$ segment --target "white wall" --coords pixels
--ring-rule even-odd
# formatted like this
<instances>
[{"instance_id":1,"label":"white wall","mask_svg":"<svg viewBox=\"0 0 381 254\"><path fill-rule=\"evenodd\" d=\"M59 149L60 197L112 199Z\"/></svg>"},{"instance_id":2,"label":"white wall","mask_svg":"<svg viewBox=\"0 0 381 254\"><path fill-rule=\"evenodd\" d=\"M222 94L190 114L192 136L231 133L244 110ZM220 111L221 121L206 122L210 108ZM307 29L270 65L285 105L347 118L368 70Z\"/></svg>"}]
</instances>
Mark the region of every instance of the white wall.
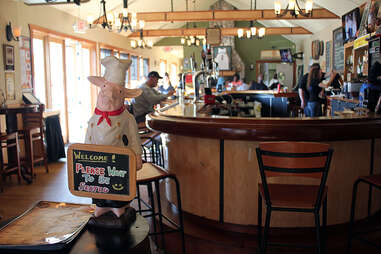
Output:
<instances>
[{"instance_id":1,"label":"white wall","mask_svg":"<svg viewBox=\"0 0 381 254\"><path fill-rule=\"evenodd\" d=\"M333 24L329 26L328 26L323 30L312 35L306 38L301 46L301 49L304 53L303 66L304 64L304 73L307 73L311 60L311 47L312 41L316 40L320 40L324 41L324 46L325 48L325 43L328 41L332 41L333 36L332 34L333 30L334 30L342 25L340 20L336 20L338 21ZM319 60L313 60L313 62L319 62L322 68L325 66L326 52L326 49L324 48L324 55L320 56ZM331 67L332 65L332 52L331 53ZM325 71L325 67L324 67L323 71ZM331 49L332 50L332 46Z\"/></svg>"},{"instance_id":2,"label":"white wall","mask_svg":"<svg viewBox=\"0 0 381 254\"><path fill-rule=\"evenodd\" d=\"M62 33L108 45L119 48L122 48L146 58L150 58L150 70L159 70L159 65L160 59L167 60L168 64L175 62L180 63L182 55L179 57L164 51L162 47L155 47L152 49L130 49L130 41L127 37L101 29L88 30L85 34L77 34L73 32L72 26L75 22L75 18L68 14L50 6L26 6L23 1L7 0L0 0L0 43L12 45L15 47L15 71L16 97L16 101L7 101L8 104L21 102L20 73L19 58L18 41L7 42L5 35L5 26L10 22L14 25L22 26L22 35L30 37L29 33L28 24L32 24ZM0 53L0 89L5 90L5 84L3 58L3 51L1 48Z\"/></svg>"}]
</instances>

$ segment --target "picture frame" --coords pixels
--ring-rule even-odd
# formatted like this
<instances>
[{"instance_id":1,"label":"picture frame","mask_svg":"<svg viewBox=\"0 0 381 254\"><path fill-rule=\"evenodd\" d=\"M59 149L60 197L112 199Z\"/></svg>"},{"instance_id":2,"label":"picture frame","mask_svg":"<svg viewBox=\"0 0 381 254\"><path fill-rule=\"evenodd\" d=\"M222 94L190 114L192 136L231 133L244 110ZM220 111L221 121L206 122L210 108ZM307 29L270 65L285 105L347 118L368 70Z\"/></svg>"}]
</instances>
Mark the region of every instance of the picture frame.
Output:
<instances>
[{"instance_id":1,"label":"picture frame","mask_svg":"<svg viewBox=\"0 0 381 254\"><path fill-rule=\"evenodd\" d=\"M343 39L344 41L343 33L343 29L344 28L340 27L334 30L333 30L332 51L332 69L341 74L344 72L344 46Z\"/></svg>"},{"instance_id":2,"label":"picture frame","mask_svg":"<svg viewBox=\"0 0 381 254\"><path fill-rule=\"evenodd\" d=\"M372 0L367 18L368 18L366 23L367 27L367 32L370 33L379 31L381 28L381 0Z\"/></svg>"},{"instance_id":3,"label":"picture frame","mask_svg":"<svg viewBox=\"0 0 381 254\"><path fill-rule=\"evenodd\" d=\"M15 100L15 73L13 72L5 72L5 80L6 96L6 100Z\"/></svg>"},{"instance_id":4,"label":"picture frame","mask_svg":"<svg viewBox=\"0 0 381 254\"><path fill-rule=\"evenodd\" d=\"M214 61L218 64L218 70L226 70L230 71L232 68L232 47L230 46L214 46L213 49L213 57Z\"/></svg>"},{"instance_id":5,"label":"picture frame","mask_svg":"<svg viewBox=\"0 0 381 254\"><path fill-rule=\"evenodd\" d=\"M206 31L206 43L213 46L222 44L221 43L221 29L219 28L207 28Z\"/></svg>"},{"instance_id":6,"label":"picture frame","mask_svg":"<svg viewBox=\"0 0 381 254\"><path fill-rule=\"evenodd\" d=\"M5 72L6 71L14 71L15 69L15 61L14 46L5 44L3 46L4 65Z\"/></svg>"}]
</instances>

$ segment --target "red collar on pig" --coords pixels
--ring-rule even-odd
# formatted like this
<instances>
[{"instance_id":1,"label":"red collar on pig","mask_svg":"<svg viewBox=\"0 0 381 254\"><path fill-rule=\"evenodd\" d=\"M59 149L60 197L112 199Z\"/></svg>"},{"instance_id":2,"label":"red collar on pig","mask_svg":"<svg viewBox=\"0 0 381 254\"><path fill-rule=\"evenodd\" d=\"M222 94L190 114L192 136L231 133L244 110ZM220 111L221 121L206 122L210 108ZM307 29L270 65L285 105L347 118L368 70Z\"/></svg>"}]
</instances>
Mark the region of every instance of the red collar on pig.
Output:
<instances>
[{"instance_id":1,"label":"red collar on pig","mask_svg":"<svg viewBox=\"0 0 381 254\"><path fill-rule=\"evenodd\" d=\"M109 126L111 126L111 121L109 117L110 116L115 116L119 115L123 113L125 109L125 108L124 104L120 109L113 111L102 111L97 108L95 108L95 114L97 115L101 115L100 119L98 121L97 125L98 125L105 119Z\"/></svg>"}]
</instances>

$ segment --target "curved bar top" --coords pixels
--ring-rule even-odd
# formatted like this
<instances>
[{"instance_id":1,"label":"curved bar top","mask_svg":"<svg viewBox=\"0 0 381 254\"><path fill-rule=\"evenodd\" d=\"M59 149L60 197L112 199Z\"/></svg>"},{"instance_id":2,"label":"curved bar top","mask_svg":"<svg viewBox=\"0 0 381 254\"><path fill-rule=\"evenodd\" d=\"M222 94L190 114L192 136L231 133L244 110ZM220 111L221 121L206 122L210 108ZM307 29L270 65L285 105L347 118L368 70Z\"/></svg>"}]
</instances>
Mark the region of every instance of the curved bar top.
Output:
<instances>
[{"instance_id":1,"label":"curved bar top","mask_svg":"<svg viewBox=\"0 0 381 254\"><path fill-rule=\"evenodd\" d=\"M347 223L349 219L353 182L360 176L375 173L381 173L381 115L370 114L364 115L349 115L344 117L292 118L258 118L213 116L206 114L204 104L176 103L147 116L147 125L152 129L162 132L163 144L169 172L175 173L180 182L183 210L189 213L221 223L240 225L257 225L257 196L260 179L255 149L260 141L312 141L330 143L334 151L327 182L328 190L328 225ZM313 226L314 219L309 214L289 214L285 212L273 212L271 227L297 227ZM356 220L368 216L368 205L369 189L360 185L356 214ZM373 189L371 214L381 209L381 192ZM310 178L296 184L312 184ZM174 200L171 190L167 195L169 200ZM283 180L275 179L274 182L282 183Z\"/></svg>"},{"instance_id":2,"label":"curved bar top","mask_svg":"<svg viewBox=\"0 0 381 254\"><path fill-rule=\"evenodd\" d=\"M161 109L159 112L147 116L147 123L149 127L155 130L167 133L187 136L222 139L243 140L271 141L278 140L296 141L300 140L307 141L319 141L378 138L381 138L381 115L370 114L364 115L351 114L346 116L324 117L296 117L292 118L276 117L264 117L258 118L214 116L199 112L204 108L204 103L188 103L182 104L176 103Z\"/></svg>"}]
</instances>

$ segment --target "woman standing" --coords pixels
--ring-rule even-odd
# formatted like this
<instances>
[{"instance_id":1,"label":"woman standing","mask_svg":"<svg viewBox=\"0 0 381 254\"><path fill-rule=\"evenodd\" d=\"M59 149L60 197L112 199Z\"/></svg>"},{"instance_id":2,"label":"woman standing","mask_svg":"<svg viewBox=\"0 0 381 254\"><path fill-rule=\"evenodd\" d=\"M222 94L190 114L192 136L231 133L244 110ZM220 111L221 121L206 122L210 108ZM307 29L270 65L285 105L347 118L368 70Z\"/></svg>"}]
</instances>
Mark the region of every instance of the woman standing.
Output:
<instances>
[{"instance_id":1,"label":"woman standing","mask_svg":"<svg viewBox=\"0 0 381 254\"><path fill-rule=\"evenodd\" d=\"M322 104L323 100L319 96L323 88L330 86L336 76L336 72L332 72L329 80L327 83L323 83L323 74L319 64L316 63L311 66L310 72L308 73L307 78L303 78L299 85L299 95L301 102L301 106L304 110L305 116L309 117L313 117L322 116Z\"/></svg>"},{"instance_id":2,"label":"woman standing","mask_svg":"<svg viewBox=\"0 0 381 254\"><path fill-rule=\"evenodd\" d=\"M170 75L166 72L163 79L163 84L159 86L158 90L163 94L168 94L170 92L175 90L171 83L169 76Z\"/></svg>"}]
</instances>

